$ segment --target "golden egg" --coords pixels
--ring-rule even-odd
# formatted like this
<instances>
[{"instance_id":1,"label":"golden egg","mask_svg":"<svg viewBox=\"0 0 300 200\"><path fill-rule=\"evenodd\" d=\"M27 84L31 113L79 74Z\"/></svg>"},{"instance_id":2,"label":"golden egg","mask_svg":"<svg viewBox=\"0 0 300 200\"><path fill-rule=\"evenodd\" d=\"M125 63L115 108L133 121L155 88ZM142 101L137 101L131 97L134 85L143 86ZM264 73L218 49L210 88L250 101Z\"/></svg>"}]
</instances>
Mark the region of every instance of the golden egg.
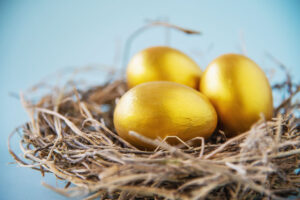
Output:
<instances>
[{"instance_id":1,"label":"golden egg","mask_svg":"<svg viewBox=\"0 0 300 200\"><path fill-rule=\"evenodd\" d=\"M133 87L137 85L145 82L156 81L170 81L180 83L196 89L200 88L199 87L199 83L202 72L198 65L189 57L183 53L175 49L168 47L162 46L158 46L145 49L135 55L131 60L128 65L127 70L127 80L129 88Z\"/></svg>"},{"instance_id":2,"label":"golden egg","mask_svg":"<svg viewBox=\"0 0 300 200\"><path fill-rule=\"evenodd\" d=\"M262 114L267 119L271 118L273 114L273 108L272 91L269 83L264 73L257 64L250 59L242 55L234 54L226 54L217 58L211 62L203 73L200 85L200 91L208 97L214 106L218 114L218 116L227 136L234 136L249 129L253 123L259 120Z\"/></svg>"},{"instance_id":3,"label":"golden egg","mask_svg":"<svg viewBox=\"0 0 300 200\"><path fill-rule=\"evenodd\" d=\"M217 123L217 116L213 107L207 98L199 92L189 87L177 83L165 81L155 81L141 84L131 89L120 98L114 112L114 123L117 133L125 140L137 147L143 149L151 148L152 146L143 142L135 137L129 134L129 131L133 131L151 139L164 139L168 136L176 136L184 141L186 141L198 136L208 138L213 132Z\"/></svg>"}]
</instances>

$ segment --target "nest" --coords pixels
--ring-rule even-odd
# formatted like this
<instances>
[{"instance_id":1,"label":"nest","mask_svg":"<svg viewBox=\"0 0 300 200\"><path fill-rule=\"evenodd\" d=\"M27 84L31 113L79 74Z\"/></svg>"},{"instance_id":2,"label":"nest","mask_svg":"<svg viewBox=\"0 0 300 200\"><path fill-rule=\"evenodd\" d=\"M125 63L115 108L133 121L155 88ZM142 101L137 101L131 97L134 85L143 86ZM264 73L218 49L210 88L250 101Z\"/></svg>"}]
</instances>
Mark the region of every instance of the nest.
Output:
<instances>
[{"instance_id":1,"label":"nest","mask_svg":"<svg viewBox=\"0 0 300 200\"><path fill-rule=\"evenodd\" d=\"M295 169L299 167L300 149L299 119L296 115L295 110L300 107L298 103L293 103L292 98L299 91L300 87L287 82L275 85L273 89L288 88L289 95L275 110L275 114L272 121L261 120L252 126L250 130L236 137L229 139L225 137L221 130L216 130L213 136L207 142L202 138L195 138L200 141L199 146L191 146L189 142L183 143L176 146L171 146L166 142L147 139L136 133L131 133L145 142L159 146L155 151L142 151L132 146L117 135L113 126L113 113L116 99L122 96L126 91L126 83L122 81L111 81L102 85L83 90L76 89L73 84L69 83L61 89L52 90L37 101L31 101L21 98L23 104L32 120L16 130L21 135L20 146L23 153L22 159L16 155L9 145L9 151L19 165L40 171L42 175L46 173L52 173L59 179L66 183L65 188L56 188L44 183L45 186L69 197L79 196L88 199L93 199L99 197L103 199L262 199L267 196L276 199L284 198L291 195L299 195L300 179L295 173Z\"/></svg>"},{"instance_id":2,"label":"nest","mask_svg":"<svg viewBox=\"0 0 300 200\"><path fill-rule=\"evenodd\" d=\"M226 138L222 131L218 128L210 139L206 141L200 137L187 142L182 142L176 146L170 146L167 142L156 140L151 140L133 132L134 136L147 143L158 146L154 151L142 151L129 144L116 134L113 124L113 114L116 100L127 91L125 80L107 81L103 85L81 89L72 81L59 88L55 87L39 98L29 100L21 94L21 100L30 117L30 121L17 129L10 136L8 146L10 153L19 165L37 170L42 174L51 173L64 183L65 187L59 188L43 183L43 185L67 197L79 197L87 199L160 199L263 199L284 199L291 196L300 196L299 162L300 154L300 120L297 111L300 104L293 99L300 90L300 86L292 83L291 79L288 74L285 82L273 86L273 91L279 90L281 94L288 94L275 109L274 115L271 121L262 119L252 126L250 130L233 138ZM21 157L11 149L10 141L15 132L20 134ZM191 145L196 140L200 141L196 146Z\"/></svg>"}]
</instances>

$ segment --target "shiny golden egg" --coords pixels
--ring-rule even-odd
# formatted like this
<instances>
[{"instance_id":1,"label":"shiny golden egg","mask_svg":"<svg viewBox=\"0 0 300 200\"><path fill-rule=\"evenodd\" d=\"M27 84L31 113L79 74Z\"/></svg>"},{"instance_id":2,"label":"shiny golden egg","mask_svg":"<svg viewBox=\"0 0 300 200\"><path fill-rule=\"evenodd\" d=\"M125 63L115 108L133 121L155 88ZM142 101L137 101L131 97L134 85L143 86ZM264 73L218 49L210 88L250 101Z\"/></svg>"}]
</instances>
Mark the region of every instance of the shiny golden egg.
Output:
<instances>
[{"instance_id":1,"label":"shiny golden egg","mask_svg":"<svg viewBox=\"0 0 300 200\"><path fill-rule=\"evenodd\" d=\"M189 57L183 53L175 49L168 47L162 46L158 46L145 49L135 55L131 60L128 65L127 70L127 80L129 88L131 88L137 85L145 82L156 81L170 81L180 83L196 89L200 88L199 87L199 83L202 72L198 65Z\"/></svg>"},{"instance_id":2,"label":"shiny golden egg","mask_svg":"<svg viewBox=\"0 0 300 200\"><path fill-rule=\"evenodd\" d=\"M267 119L271 118L273 114L273 106L272 91L269 83L264 73L257 64L250 59L242 55L234 54L225 54L212 61L204 72L200 84L200 91L210 99L216 110L222 127L223 127L227 136L234 136L249 129L253 123L259 120L262 114Z\"/></svg>"},{"instance_id":3,"label":"shiny golden egg","mask_svg":"<svg viewBox=\"0 0 300 200\"><path fill-rule=\"evenodd\" d=\"M145 143L133 136L129 134L129 131L133 131L148 138L164 140L168 136L175 136L184 141L186 141L198 136L208 138L213 132L217 123L217 116L214 108L207 98L199 92L189 87L177 83L165 81L155 81L141 84L131 89L122 96L118 102L114 112L114 123L117 133L124 139L136 147L143 149L148 149L154 146ZM176 144L178 142L174 141L170 143Z\"/></svg>"}]
</instances>

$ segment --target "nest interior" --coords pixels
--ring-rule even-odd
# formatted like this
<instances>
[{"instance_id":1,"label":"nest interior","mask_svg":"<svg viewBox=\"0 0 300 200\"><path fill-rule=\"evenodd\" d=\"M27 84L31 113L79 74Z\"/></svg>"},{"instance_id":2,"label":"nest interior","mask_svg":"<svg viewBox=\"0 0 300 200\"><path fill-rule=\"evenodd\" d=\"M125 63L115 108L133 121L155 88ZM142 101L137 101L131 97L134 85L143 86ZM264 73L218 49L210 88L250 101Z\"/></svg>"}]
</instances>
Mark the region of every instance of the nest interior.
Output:
<instances>
[{"instance_id":1,"label":"nest interior","mask_svg":"<svg viewBox=\"0 0 300 200\"><path fill-rule=\"evenodd\" d=\"M300 88L289 81L274 85L273 90L286 89L289 94L275 110L274 118L270 121L261 120L252 126L250 130L236 137L228 139L223 135L221 130L216 130L212 138L206 141L202 138L194 138L199 141L197 146L191 146L191 141L174 146L170 146L166 142L144 138L137 133L132 133L137 137L145 142L160 146L154 151L142 151L129 144L118 136L114 129L112 119L116 100L126 92L126 83L122 81L110 81L100 86L96 86L85 90L80 90L74 85L53 90L36 101L30 101L21 96L21 100L30 117L30 121L15 131L21 134L20 146L23 153L20 157L13 151L9 142L9 151L19 165L40 171L42 175L46 173L52 173L59 179L66 183L65 188L56 188L47 184L45 186L69 197L79 196L88 199L94 199L99 197L103 199L261 199L265 198L282 199L292 196L299 196L300 178L295 171L300 165L300 148L299 119L294 111L299 108L299 103L293 101L293 97L299 92Z\"/></svg>"}]
</instances>

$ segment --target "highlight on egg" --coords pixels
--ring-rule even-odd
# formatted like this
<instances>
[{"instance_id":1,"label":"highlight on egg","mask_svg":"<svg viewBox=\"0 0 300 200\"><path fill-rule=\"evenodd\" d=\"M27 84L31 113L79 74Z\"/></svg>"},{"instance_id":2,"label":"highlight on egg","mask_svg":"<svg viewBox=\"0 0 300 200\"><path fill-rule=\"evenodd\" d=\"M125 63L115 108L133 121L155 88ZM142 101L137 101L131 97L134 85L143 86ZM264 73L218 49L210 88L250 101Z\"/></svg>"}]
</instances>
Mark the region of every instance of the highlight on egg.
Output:
<instances>
[{"instance_id":1,"label":"highlight on egg","mask_svg":"<svg viewBox=\"0 0 300 200\"><path fill-rule=\"evenodd\" d=\"M198 65L189 57L183 53L176 49L164 46L157 46L145 49L137 53L130 61L127 67L127 81L129 88L131 88L137 85L145 82L154 81L170 81L179 83L193 88L198 90L200 79L202 72Z\"/></svg>"},{"instance_id":2,"label":"highlight on egg","mask_svg":"<svg viewBox=\"0 0 300 200\"><path fill-rule=\"evenodd\" d=\"M117 104L114 113L114 119L113 119L115 128L120 137L121 137L133 145L141 149L150 149L154 147L129 134L129 131L134 131L141 135L151 139L160 139L162 140L168 136L176 136L182 140L186 141L196 137L202 137L206 138L210 137L216 127L217 121L217 116L214 108L206 97L199 92L189 87L177 83L165 81L155 81L141 84L131 89L123 95ZM176 141L171 141L172 144L176 144Z\"/></svg>"},{"instance_id":3,"label":"highlight on egg","mask_svg":"<svg viewBox=\"0 0 300 200\"><path fill-rule=\"evenodd\" d=\"M267 78L264 73L257 64L245 56L236 54L226 54L217 58L210 63L204 72L200 84L200 91L210 99L217 112L221 126L224 129L227 136L234 136L249 129L253 124L259 120L261 116L268 120L273 116L273 106L272 91Z\"/></svg>"}]
</instances>

